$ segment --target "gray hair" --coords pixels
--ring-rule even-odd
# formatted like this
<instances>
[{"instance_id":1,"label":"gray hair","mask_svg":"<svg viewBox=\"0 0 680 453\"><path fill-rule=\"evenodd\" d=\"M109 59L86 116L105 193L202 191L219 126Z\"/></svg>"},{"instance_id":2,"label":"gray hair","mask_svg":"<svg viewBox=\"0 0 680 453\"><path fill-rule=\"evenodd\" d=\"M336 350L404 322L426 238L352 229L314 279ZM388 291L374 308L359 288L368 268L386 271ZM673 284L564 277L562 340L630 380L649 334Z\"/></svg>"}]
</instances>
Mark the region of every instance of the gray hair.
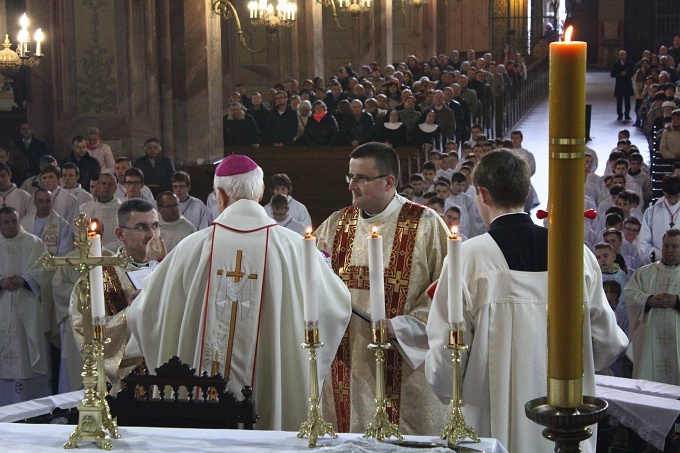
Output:
<instances>
[{"instance_id":1,"label":"gray hair","mask_svg":"<svg viewBox=\"0 0 680 453\"><path fill-rule=\"evenodd\" d=\"M258 201L262 196L264 191L263 170L258 166L257 168L244 174L229 176L214 176L214 188L222 188L228 196L236 200L243 199Z\"/></svg>"}]
</instances>

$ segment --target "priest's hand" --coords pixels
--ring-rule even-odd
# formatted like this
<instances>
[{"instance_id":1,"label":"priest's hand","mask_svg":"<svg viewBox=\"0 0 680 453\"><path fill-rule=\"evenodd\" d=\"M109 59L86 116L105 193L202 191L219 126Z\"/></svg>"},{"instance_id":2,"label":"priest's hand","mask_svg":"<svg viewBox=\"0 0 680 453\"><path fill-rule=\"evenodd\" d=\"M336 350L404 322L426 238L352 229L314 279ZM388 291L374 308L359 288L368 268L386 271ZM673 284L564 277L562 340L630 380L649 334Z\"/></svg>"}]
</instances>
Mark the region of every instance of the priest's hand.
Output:
<instances>
[{"instance_id":1,"label":"priest's hand","mask_svg":"<svg viewBox=\"0 0 680 453\"><path fill-rule=\"evenodd\" d=\"M677 296L673 294L661 293L663 294L653 295L648 298L647 303L651 308L664 308L662 309L670 308L674 308L677 300Z\"/></svg>"},{"instance_id":2,"label":"priest's hand","mask_svg":"<svg viewBox=\"0 0 680 453\"><path fill-rule=\"evenodd\" d=\"M22 277L14 275L14 276L7 277L0 282L0 287L9 291L14 291L20 289L26 285L26 281Z\"/></svg>"},{"instance_id":3,"label":"priest's hand","mask_svg":"<svg viewBox=\"0 0 680 453\"><path fill-rule=\"evenodd\" d=\"M132 294L129 300L128 301L128 306L132 304L132 303L142 291L141 289L136 289Z\"/></svg>"}]
</instances>

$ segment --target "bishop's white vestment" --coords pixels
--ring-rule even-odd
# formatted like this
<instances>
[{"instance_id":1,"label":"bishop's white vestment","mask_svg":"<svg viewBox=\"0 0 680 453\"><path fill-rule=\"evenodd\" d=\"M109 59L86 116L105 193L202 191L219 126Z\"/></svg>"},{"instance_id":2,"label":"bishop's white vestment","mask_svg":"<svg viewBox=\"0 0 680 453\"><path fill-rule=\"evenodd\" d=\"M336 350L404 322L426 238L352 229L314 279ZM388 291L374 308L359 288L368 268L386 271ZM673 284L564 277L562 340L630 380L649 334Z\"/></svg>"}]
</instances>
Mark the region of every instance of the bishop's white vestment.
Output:
<instances>
[{"instance_id":1,"label":"bishop's white vestment","mask_svg":"<svg viewBox=\"0 0 680 453\"><path fill-rule=\"evenodd\" d=\"M353 307L370 316L367 237L371 235L371 227L376 226L383 239L383 261L385 268L386 317L391 320L397 340L396 347L386 351L386 390L389 403L387 410L391 421L400 425L401 434L438 435L450 416L447 406L441 403L427 385L423 364L428 346L425 330L430 300L425 291L439 275L446 248L447 229L441 217L433 210L396 195L383 213L364 219L358 208L350 207L333 214L315 231L319 248L330 255L333 268L350 290ZM373 338L369 323L357 316L353 316L324 387L323 408L326 419L336 424L340 432L363 432L372 420L375 409L375 352L366 348Z\"/></svg>"},{"instance_id":2,"label":"bishop's white vestment","mask_svg":"<svg viewBox=\"0 0 680 453\"><path fill-rule=\"evenodd\" d=\"M175 356L194 367L197 373L221 374L229 379L228 389L240 398L243 385L252 386L259 419L257 429L298 430L308 411L308 351L299 347L304 338L302 262L303 239L293 232L276 224L258 203L248 200L239 200L226 208L211 227L198 231L181 242L143 283L143 290L127 311L128 325L137 338L149 369L153 370ZM316 260L319 278L317 289L320 337L325 346L318 351L319 386L328 371L350 316L350 300L348 290L332 272L319 254Z\"/></svg>"},{"instance_id":3,"label":"bishop's white vestment","mask_svg":"<svg viewBox=\"0 0 680 453\"><path fill-rule=\"evenodd\" d=\"M524 405L529 401L547 394L547 272L511 271L500 248L490 234L484 234L462 243L462 261L464 312L466 322L465 341L470 347L463 383L464 415L468 424L476 429L479 437L495 437L511 452L549 452L555 447L541 435L543 428L525 417ZM615 317L605 298L598 265L593 255L584 246L584 313L583 334L584 372L583 387L585 395L595 396L594 372L609 366L628 343L625 334L617 327ZM444 348L449 338L447 297L448 283L446 278L448 265L445 261L432 303L427 328L430 347L425 364L428 381L442 401L450 401L452 388L452 364L450 351ZM595 452L595 439L581 445L586 452Z\"/></svg>"},{"instance_id":4,"label":"bishop's white vestment","mask_svg":"<svg viewBox=\"0 0 680 453\"><path fill-rule=\"evenodd\" d=\"M51 394L49 352L45 328L46 323L41 302L41 286L47 283L48 273L35 262L47 251L44 245L37 237L29 234L22 227L15 237L8 239L0 235L0 280L15 275L22 277L28 285L13 291L0 289L0 363L0 406L47 396Z\"/></svg>"},{"instance_id":5,"label":"bishop's white vestment","mask_svg":"<svg viewBox=\"0 0 680 453\"><path fill-rule=\"evenodd\" d=\"M634 273L624 291L629 319L630 339L633 350L633 378L648 380L680 386L680 314L676 308L656 308L646 309L647 300L650 296L664 293L680 295L680 266L670 267L658 261L639 269Z\"/></svg>"}]
</instances>

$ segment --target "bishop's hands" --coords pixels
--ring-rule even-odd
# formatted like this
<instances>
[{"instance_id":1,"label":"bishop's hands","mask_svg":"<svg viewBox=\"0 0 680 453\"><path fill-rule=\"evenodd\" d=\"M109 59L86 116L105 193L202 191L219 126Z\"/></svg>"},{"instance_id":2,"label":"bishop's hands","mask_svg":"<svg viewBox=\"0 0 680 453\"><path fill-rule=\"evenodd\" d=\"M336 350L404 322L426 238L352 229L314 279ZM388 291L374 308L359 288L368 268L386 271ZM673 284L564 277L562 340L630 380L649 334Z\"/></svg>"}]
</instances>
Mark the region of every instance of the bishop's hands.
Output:
<instances>
[{"instance_id":1,"label":"bishop's hands","mask_svg":"<svg viewBox=\"0 0 680 453\"><path fill-rule=\"evenodd\" d=\"M26 286L26 282L21 276L13 275L0 280L0 288L9 291L15 291Z\"/></svg>"},{"instance_id":2,"label":"bishop's hands","mask_svg":"<svg viewBox=\"0 0 680 453\"><path fill-rule=\"evenodd\" d=\"M660 308L664 309L671 308L677 308L680 304L678 295L674 294L664 293L650 296L647 300L647 305L651 308Z\"/></svg>"}]
</instances>

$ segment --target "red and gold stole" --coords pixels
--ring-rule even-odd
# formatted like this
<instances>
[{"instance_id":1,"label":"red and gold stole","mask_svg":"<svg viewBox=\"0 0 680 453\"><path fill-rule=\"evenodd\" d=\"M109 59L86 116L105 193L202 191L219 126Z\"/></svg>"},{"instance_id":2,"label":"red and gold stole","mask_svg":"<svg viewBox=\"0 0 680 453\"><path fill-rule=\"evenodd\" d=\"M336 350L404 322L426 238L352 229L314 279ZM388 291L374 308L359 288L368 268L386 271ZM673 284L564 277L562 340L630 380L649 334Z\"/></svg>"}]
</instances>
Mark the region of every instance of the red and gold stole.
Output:
<instances>
[{"instance_id":1,"label":"red and gold stole","mask_svg":"<svg viewBox=\"0 0 680 453\"><path fill-rule=\"evenodd\" d=\"M108 316L112 316L127 308L128 304L127 299L117 273L115 267L111 266L103 266L104 284L104 290L106 310Z\"/></svg>"},{"instance_id":2,"label":"red and gold stole","mask_svg":"<svg viewBox=\"0 0 680 453\"><path fill-rule=\"evenodd\" d=\"M399 214L388 266L385 271L385 280L386 314L388 318L403 315L407 297L417 230L424 207L413 203L405 203ZM349 289L369 290L368 266L350 265L360 209L351 206L344 209L340 216L335 234L332 253L332 264L334 271L343 281ZM338 432L349 432L351 408L350 397L351 363L350 333L348 325L331 367L331 372L338 427ZM400 354L393 348L386 351L386 393L391 404L386 408L392 423L399 424L400 418L400 407L402 360Z\"/></svg>"}]
</instances>

